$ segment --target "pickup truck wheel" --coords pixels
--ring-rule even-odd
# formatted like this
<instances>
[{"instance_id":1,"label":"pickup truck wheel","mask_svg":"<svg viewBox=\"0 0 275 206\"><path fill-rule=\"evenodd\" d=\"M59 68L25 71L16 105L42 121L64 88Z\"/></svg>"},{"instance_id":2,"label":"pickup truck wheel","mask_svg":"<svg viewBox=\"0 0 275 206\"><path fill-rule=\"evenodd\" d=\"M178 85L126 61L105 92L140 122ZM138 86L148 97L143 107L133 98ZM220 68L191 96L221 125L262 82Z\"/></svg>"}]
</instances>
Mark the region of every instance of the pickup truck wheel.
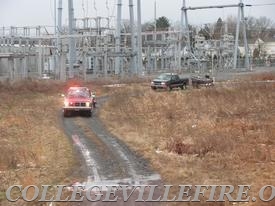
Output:
<instances>
[{"instance_id":1,"label":"pickup truck wheel","mask_svg":"<svg viewBox=\"0 0 275 206\"><path fill-rule=\"evenodd\" d=\"M182 84L184 85L180 86L181 90L185 89L184 90L186 89L186 84Z\"/></svg>"},{"instance_id":2,"label":"pickup truck wheel","mask_svg":"<svg viewBox=\"0 0 275 206\"><path fill-rule=\"evenodd\" d=\"M64 109L63 114L64 117L69 117L69 111Z\"/></svg>"},{"instance_id":3,"label":"pickup truck wheel","mask_svg":"<svg viewBox=\"0 0 275 206\"><path fill-rule=\"evenodd\" d=\"M91 117L92 115L92 111L87 111L86 115L88 116L86 117Z\"/></svg>"},{"instance_id":4,"label":"pickup truck wheel","mask_svg":"<svg viewBox=\"0 0 275 206\"><path fill-rule=\"evenodd\" d=\"M199 84L197 83L193 83L193 88L199 89L197 88L199 88Z\"/></svg>"},{"instance_id":5,"label":"pickup truck wheel","mask_svg":"<svg viewBox=\"0 0 275 206\"><path fill-rule=\"evenodd\" d=\"M169 87L169 91L172 91L173 88L170 86Z\"/></svg>"}]
</instances>

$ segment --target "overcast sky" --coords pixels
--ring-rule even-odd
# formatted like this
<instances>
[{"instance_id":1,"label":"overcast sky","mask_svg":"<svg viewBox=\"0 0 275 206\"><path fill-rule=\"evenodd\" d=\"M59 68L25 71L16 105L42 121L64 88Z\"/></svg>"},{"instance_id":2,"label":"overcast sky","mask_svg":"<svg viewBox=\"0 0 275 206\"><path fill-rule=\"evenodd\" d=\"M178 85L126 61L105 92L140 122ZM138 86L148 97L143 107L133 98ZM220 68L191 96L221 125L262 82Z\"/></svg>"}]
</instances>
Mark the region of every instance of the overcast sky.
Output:
<instances>
[{"instance_id":1,"label":"overcast sky","mask_svg":"<svg viewBox=\"0 0 275 206\"><path fill-rule=\"evenodd\" d=\"M54 0L0 0L0 26L25 26L32 25L30 26L43 25L54 25ZM173 22L180 21L181 8L182 0L141 0L142 4L142 22L150 21L154 19L154 2L157 1L157 17L162 16L166 16ZM75 17L81 17L88 16L92 17L96 16L112 16L116 15L116 0L74 0L75 12ZM228 15L237 15L237 8L227 8L225 9L217 9L194 11L189 11L189 20L190 24L202 24L215 22L220 17L224 20ZM275 5L267 5L265 6L245 7L245 15L258 17L261 16L265 16L271 19L275 22ZM188 6L198 6L232 4L237 4L240 0L186 0ZM244 0L244 4L275 4L275 0ZM129 17L128 6L128 0L123 0L123 18L126 19ZM67 0L63 0L63 11L64 23L67 23ZM134 0L134 4L136 5L136 0Z\"/></svg>"}]
</instances>

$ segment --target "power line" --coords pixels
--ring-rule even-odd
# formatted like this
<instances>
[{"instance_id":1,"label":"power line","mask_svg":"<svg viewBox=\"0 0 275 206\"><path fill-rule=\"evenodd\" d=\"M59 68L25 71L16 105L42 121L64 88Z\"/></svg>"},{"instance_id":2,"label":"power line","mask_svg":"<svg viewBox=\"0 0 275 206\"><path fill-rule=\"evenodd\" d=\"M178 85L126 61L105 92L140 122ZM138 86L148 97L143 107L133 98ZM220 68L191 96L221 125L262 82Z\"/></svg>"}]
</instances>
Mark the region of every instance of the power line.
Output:
<instances>
[{"instance_id":1,"label":"power line","mask_svg":"<svg viewBox=\"0 0 275 206\"><path fill-rule=\"evenodd\" d=\"M109 2L110 1L106 0L105 5L107 10L108 16L109 18L110 14Z\"/></svg>"},{"instance_id":2,"label":"power line","mask_svg":"<svg viewBox=\"0 0 275 206\"><path fill-rule=\"evenodd\" d=\"M275 5L275 3L268 3L264 4L251 4L251 6L264 6Z\"/></svg>"},{"instance_id":3,"label":"power line","mask_svg":"<svg viewBox=\"0 0 275 206\"><path fill-rule=\"evenodd\" d=\"M51 17L55 22L55 17L53 12L55 9L55 5L53 9L52 2L51 0L50 2L50 11Z\"/></svg>"},{"instance_id":4,"label":"power line","mask_svg":"<svg viewBox=\"0 0 275 206\"><path fill-rule=\"evenodd\" d=\"M95 15L97 18L97 8L96 1L95 0L93 1L93 5L96 15Z\"/></svg>"},{"instance_id":5,"label":"power line","mask_svg":"<svg viewBox=\"0 0 275 206\"><path fill-rule=\"evenodd\" d=\"M82 0L82 7L84 19L87 15L86 14L84 3L84 0Z\"/></svg>"}]
</instances>

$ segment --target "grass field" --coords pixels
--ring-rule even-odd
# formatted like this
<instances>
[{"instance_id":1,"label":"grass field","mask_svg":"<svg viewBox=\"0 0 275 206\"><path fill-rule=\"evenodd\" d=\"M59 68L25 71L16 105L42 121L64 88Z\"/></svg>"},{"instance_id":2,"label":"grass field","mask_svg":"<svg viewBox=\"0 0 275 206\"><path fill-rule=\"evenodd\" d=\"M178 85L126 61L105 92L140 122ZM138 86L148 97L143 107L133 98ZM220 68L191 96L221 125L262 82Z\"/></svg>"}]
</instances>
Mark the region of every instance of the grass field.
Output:
<instances>
[{"instance_id":1,"label":"grass field","mask_svg":"<svg viewBox=\"0 0 275 206\"><path fill-rule=\"evenodd\" d=\"M17 184L25 186L30 185L35 185L39 186L43 184L55 185L58 184L70 184L73 178L81 178L73 171L78 165L71 145L68 138L63 133L60 122L60 106L62 106L62 98L58 95L58 91L63 87L61 84L52 82L43 83L32 81L11 84L2 84L0 91L0 137L0 149L1 153L0 160L0 190L2 193L1 198L3 206L9 204L4 200L5 196L4 192L9 186Z\"/></svg>"},{"instance_id":2,"label":"grass field","mask_svg":"<svg viewBox=\"0 0 275 206\"><path fill-rule=\"evenodd\" d=\"M174 185L185 184L203 184L207 185L212 184L220 185L225 184L236 185L253 185L250 193L251 197L257 194L261 187L268 184L274 184L275 170L275 85L270 83L247 83L243 82L223 85L212 88L205 88L182 91L162 92L151 91L149 87L135 85L122 89L114 95L101 111L100 116L111 132L122 138L132 148L151 162L155 170L160 173L165 183ZM252 80L266 80L273 79L274 75L265 74L251 77ZM255 202L251 205L274 205L275 201L268 203ZM267 198L271 191L265 192ZM211 203L208 205L220 205ZM222 205L230 205L226 203Z\"/></svg>"},{"instance_id":3,"label":"grass field","mask_svg":"<svg viewBox=\"0 0 275 206\"><path fill-rule=\"evenodd\" d=\"M6 189L14 184L23 185L23 188L28 185L36 185L38 186L45 185L71 184L76 181L81 183L83 179L83 171L79 171L81 164L78 157L74 150L70 139L65 135L62 126L62 114L61 109L63 105L63 98L60 96L71 86L86 86L96 93L98 97L109 93L114 88L108 87L103 87L104 84L122 83L118 80L108 81L104 80L89 82L84 82L77 80L71 80L64 83L50 80L46 81L27 80L20 82L8 82L0 83L0 149L1 153L0 158L0 205L12 205L12 204L7 202L5 194ZM44 205L36 202L34 203L28 203L28 205ZM56 194L53 188L48 195ZM20 201L13 204L13 205L21 205ZM32 195L31 191L28 195ZM60 203L59 205L66 205Z\"/></svg>"},{"instance_id":4,"label":"grass field","mask_svg":"<svg viewBox=\"0 0 275 206\"><path fill-rule=\"evenodd\" d=\"M176 185L183 184L211 184L252 185L250 196L256 195L261 187L268 184L274 185L275 167L275 111L274 107L275 87L273 83L244 83L229 83L212 88L192 89L182 91L162 92L155 92L150 90L149 85L134 84L119 88L102 87L106 82L85 83L100 96L107 94L111 96L110 100L105 104L100 113L102 119L110 131L122 139L133 149L150 161L154 169L161 174L164 183ZM10 186L15 184L24 185L43 185L69 184L82 178L77 169L82 164L76 160L77 156L74 152L70 141L64 133L61 123L61 108L64 100L59 96L70 86L84 84L80 82L67 82L66 84L52 81L28 81L12 84L0 84L0 91L0 205L9 205L5 199L5 190ZM251 77L250 80L275 80L275 74L265 74ZM266 203L257 202L250 205L274 205L274 202ZM56 191L50 191L49 195L56 194ZM266 197L270 196L270 191L266 191ZM40 205L35 202L28 205ZM231 205L226 203L213 205ZM15 205L21 205L18 201Z\"/></svg>"},{"instance_id":5,"label":"grass field","mask_svg":"<svg viewBox=\"0 0 275 206\"><path fill-rule=\"evenodd\" d=\"M17 82L12 84L8 83L0 84L0 149L1 153L0 158L0 205L10 205L5 199L5 192L8 187L16 184L25 186L30 185L47 185L70 184L76 181L81 181L83 177L79 173L78 169L81 164L77 158L72 145L69 139L64 133L61 122L62 113L63 99L60 95L70 86L79 85L83 85L83 82L73 81L63 83L52 81L32 81ZM85 85L96 91L98 96L102 94L102 89L98 89L97 85L90 83ZM37 203L29 203L29 205L40 205ZM51 190L52 194L56 194L56 191ZM14 205L20 205L19 201Z\"/></svg>"}]
</instances>

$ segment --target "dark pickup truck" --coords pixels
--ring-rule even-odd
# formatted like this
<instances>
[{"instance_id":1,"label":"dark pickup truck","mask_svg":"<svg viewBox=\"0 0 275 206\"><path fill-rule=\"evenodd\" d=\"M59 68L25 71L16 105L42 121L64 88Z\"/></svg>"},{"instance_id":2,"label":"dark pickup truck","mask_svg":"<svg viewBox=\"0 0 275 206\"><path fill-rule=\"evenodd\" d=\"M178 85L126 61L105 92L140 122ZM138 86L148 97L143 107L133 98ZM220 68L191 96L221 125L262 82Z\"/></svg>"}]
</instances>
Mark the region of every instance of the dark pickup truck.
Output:
<instances>
[{"instance_id":1,"label":"dark pickup truck","mask_svg":"<svg viewBox=\"0 0 275 206\"><path fill-rule=\"evenodd\" d=\"M207 86L205 87L213 86L214 84L212 77L211 79L209 75L205 75L204 77L196 76L192 76L191 78L192 86L195 88L199 88L201 86Z\"/></svg>"},{"instance_id":2,"label":"dark pickup truck","mask_svg":"<svg viewBox=\"0 0 275 206\"><path fill-rule=\"evenodd\" d=\"M173 88L177 88L186 89L187 84L188 86L189 79L187 78L180 78L179 75L172 73L164 73L160 75L155 79L151 82L151 88L154 89L154 90L159 88L164 89L168 89L172 90Z\"/></svg>"}]
</instances>

